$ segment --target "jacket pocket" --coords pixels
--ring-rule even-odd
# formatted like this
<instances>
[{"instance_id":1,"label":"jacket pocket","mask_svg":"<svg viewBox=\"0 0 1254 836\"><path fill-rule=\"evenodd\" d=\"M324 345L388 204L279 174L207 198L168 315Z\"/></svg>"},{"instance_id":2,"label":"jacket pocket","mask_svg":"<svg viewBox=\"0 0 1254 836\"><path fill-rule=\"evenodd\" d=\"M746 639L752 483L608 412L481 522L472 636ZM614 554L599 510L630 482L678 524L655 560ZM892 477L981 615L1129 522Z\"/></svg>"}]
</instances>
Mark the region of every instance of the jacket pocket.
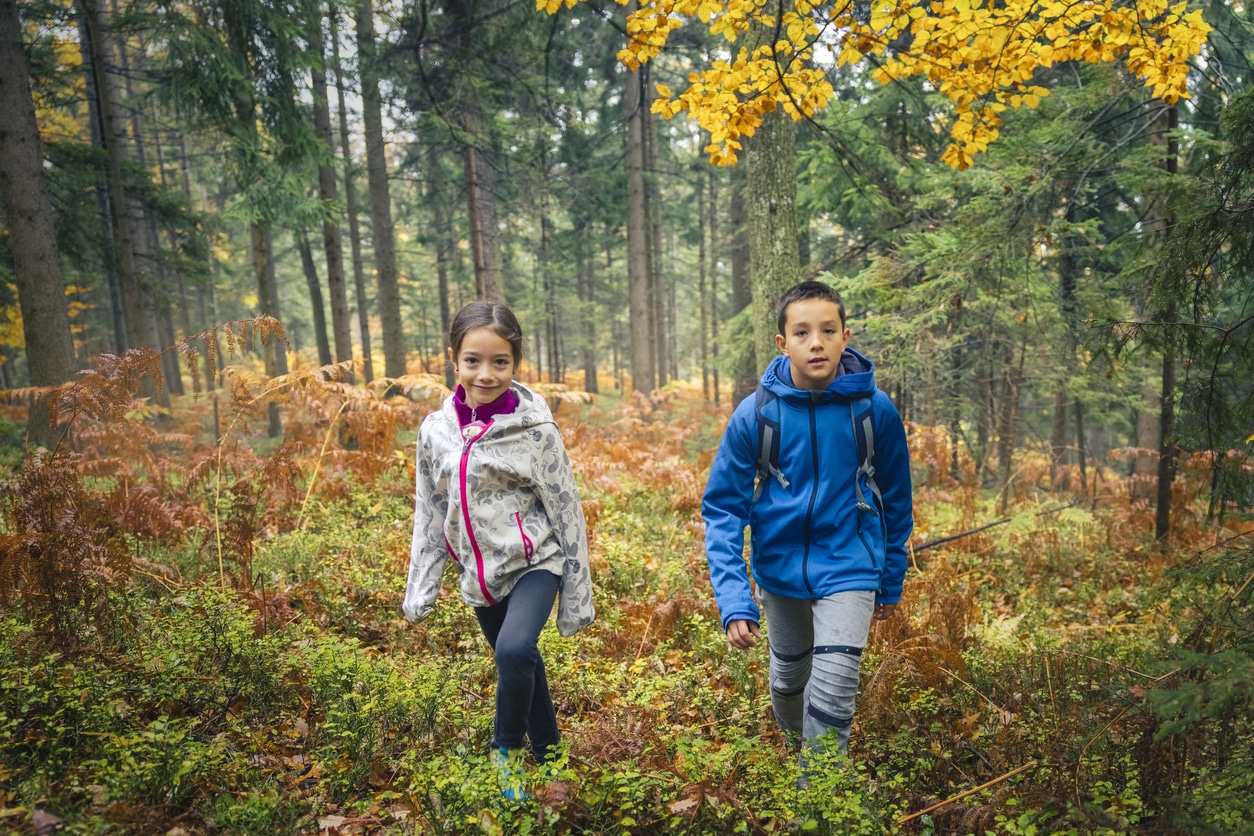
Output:
<instances>
[{"instance_id":1,"label":"jacket pocket","mask_svg":"<svg viewBox=\"0 0 1254 836\"><path fill-rule=\"evenodd\" d=\"M867 552L873 568L878 572L883 573L885 559L885 539L883 535L883 525L880 515L873 505L864 505L857 510L857 531L858 537Z\"/></svg>"},{"instance_id":2,"label":"jacket pocket","mask_svg":"<svg viewBox=\"0 0 1254 836\"><path fill-rule=\"evenodd\" d=\"M445 522L443 534L447 551L452 559L460 568L461 563L448 537L447 528L447 524Z\"/></svg>"},{"instance_id":3,"label":"jacket pocket","mask_svg":"<svg viewBox=\"0 0 1254 836\"><path fill-rule=\"evenodd\" d=\"M526 564L530 565L535 551L533 542L526 532L522 522L520 512L515 512L515 519L523 548L523 553Z\"/></svg>"}]
</instances>

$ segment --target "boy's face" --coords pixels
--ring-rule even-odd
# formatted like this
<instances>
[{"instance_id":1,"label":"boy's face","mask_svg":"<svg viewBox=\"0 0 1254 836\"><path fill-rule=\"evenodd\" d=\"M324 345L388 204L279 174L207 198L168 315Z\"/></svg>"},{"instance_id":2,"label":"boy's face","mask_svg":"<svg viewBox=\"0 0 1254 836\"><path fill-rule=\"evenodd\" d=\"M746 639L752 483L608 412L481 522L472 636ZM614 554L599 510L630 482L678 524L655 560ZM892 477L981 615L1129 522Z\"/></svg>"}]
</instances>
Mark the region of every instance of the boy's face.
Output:
<instances>
[{"instance_id":1,"label":"boy's face","mask_svg":"<svg viewBox=\"0 0 1254 836\"><path fill-rule=\"evenodd\" d=\"M775 336L777 344L782 353L789 358L794 386L799 389L823 390L836 378L841 356L850 339L850 331L844 327L837 304L827 299L806 299L790 304L785 312L785 334Z\"/></svg>"}]
</instances>

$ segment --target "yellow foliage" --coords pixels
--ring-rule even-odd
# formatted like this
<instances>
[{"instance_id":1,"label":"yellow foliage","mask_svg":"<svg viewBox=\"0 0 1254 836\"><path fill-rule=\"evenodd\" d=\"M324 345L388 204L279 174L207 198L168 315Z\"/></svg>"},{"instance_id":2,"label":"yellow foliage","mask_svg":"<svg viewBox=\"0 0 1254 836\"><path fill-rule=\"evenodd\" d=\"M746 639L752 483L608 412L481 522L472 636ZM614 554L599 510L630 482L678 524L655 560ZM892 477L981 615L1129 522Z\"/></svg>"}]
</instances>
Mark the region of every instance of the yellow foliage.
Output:
<instances>
[{"instance_id":1,"label":"yellow foliage","mask_svg":"<svg viewBox=\"0 0 1254 836\"><path fill-rule=\"evenodd\" d=\"M662 85L652 109L668 119L683 110L712 136L706 151L715 165L735 165L741 136L751 136L764 115L779 106L795 120L813 115L835 96L813 55L820 33L841 33L833 47L837 66L857 64L869 55L880 56L873 77L882 83L922 75L953 104L952 143L942 159L962 170L1000 134L998 113L1007 106L1035 108L1048 91L1031 83L1037 69L1068 61L1103 63L1120 61L1167 104L1187 96L1188 59L1198 54L1210 30L1199 10L1188 11L1187 2L1148 0L934 0L925 8L914 0L873 0L868 25L854 17L854 3L785 0L776 42L749 50L742 46L731 61L719 60L689 75L689 87L675 96ZM673 30L696 22L733 44L755 25L774 30L776 19L759 0L642 0L627 20L628 44L617 57L633 71L659 54ZM549 14L580 0L536 0ZM903 36L910 38L909 49L886 55L887 46Z\"/></svg>"},{"instance_id":2,"label":"yellow foliage","mask_svg":"<svg viewBox=\"0 0 1254 836\"><path fill-rule=\"evenodd\" d=\"M0 345L16 348L25 348L23 324L19 309L15 306L0 307Z\"/></svg>"}]
</instances>

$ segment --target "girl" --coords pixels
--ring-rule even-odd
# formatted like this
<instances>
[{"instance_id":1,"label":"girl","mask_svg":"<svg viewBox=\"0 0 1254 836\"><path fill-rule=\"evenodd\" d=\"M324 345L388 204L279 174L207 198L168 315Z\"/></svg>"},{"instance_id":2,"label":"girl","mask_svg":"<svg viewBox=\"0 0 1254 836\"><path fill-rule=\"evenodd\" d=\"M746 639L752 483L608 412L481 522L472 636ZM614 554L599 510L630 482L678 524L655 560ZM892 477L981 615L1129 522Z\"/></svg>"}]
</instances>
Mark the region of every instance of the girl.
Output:
<instances>
[{"instance_id":1,"label":"girl","mask_svg":"<svg viewBox=\"0 0 1254 836\"><path fill-rule=\"evenodd\" d=\"M403 611L408 620L418 623L430 614L438 595L447 557L454 558L463 600L472 607L495 656L498 681L492 752L504 797L523 798L521 781L526 736L538 764L553 758L560 735L537 638L557 599L557 630L569 636L592 622L594 614L584 518L573 474L560 434L545 400L512 379L522 354L522 331L512 311L497 302L477 301L466 306L456 315L449 333L449 354L458 382L455 392L421 424L418 437L415 523Z\"/></svg>"}]
</instances>

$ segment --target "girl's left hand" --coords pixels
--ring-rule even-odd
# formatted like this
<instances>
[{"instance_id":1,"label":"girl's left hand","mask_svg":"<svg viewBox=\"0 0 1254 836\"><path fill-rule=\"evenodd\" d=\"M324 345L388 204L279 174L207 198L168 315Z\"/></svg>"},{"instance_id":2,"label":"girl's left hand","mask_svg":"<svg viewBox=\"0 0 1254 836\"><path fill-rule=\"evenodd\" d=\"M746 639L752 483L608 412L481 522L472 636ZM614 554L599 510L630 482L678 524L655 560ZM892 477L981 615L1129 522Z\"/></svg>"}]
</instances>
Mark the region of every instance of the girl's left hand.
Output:
<instances>
[{"instance_id":1,"label":"girl's left hand","mask_svg":"<svg viewBox=\"0 0 1254 836\"><path fill-rule=\"evenodd\" d=\"M873 618L877 620L885 620L891 617L896 608L897 604L891 604L875 603Z\"/></svg>"}]
</instances>

